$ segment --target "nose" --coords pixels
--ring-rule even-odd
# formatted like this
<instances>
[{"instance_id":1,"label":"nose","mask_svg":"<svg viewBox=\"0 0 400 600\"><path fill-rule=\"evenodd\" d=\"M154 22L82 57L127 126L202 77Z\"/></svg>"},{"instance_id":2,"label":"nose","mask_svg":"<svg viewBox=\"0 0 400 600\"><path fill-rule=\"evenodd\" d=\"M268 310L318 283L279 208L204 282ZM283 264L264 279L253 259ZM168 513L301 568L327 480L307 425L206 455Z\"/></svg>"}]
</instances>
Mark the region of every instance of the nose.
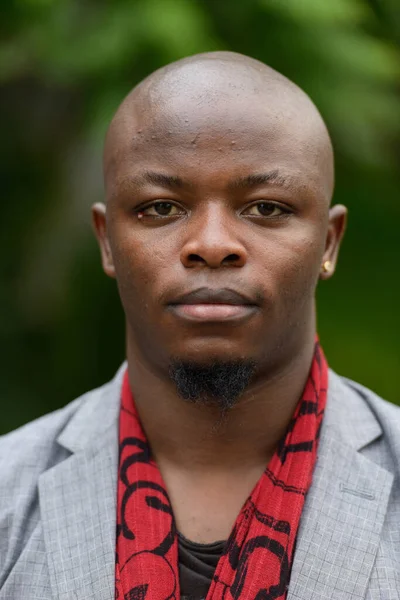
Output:
<instances>
[{"instance_id":1,"label":"nose","mask_svg":"<svg viewBox=\"0 0 400 600\"><path fill-rule=\"evenodd\" d=\"M232 215L220 207L213 206L206 209L189 223L181 253L181 262L186 268L205 267L216 269L227 266L236 267L242 267L246 263L247 253L245 248L238 238L238 225Z\"/></svg>"}]
</instances>

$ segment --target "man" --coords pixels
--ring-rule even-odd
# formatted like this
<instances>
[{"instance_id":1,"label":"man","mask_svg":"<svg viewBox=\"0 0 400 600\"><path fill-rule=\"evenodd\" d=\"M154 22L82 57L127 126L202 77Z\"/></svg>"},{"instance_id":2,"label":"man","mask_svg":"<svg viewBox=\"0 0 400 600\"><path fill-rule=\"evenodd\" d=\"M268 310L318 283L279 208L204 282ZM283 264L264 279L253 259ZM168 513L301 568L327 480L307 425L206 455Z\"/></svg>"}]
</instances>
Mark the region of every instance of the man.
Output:
<instances>
[{"instance_id":1,"label":"man","mask_svg":"<svg viewBox=\"0 0 400 600\"><path fill-rule=\"evenodd\" d=\"M116 278L126 318L127 360L111 383L74 401L63 409L4 437L0 442L0 599L112 600L170 599L345 599L394 600L400 598L399 410L359 385L330 372L316 336L315 291L317 282L333 275L346 220L345 206L330 206L333 189L333 159L331 143L324 122L310 99L289 80L254 59L221 51L187 58L153 73L129 94L115 115L106 137L104 159L106 202L92 208L105 274Z\"/></svg>"}]
</instances>

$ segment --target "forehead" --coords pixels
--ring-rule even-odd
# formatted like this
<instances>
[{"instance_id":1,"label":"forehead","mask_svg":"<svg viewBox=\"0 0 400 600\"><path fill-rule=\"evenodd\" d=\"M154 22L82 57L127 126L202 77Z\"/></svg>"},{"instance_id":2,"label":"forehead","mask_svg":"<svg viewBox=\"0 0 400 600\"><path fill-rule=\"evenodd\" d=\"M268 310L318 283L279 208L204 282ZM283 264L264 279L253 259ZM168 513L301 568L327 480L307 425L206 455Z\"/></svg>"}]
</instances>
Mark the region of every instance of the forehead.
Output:
<instances>
[{"instance_id":1,"label":"forehead","mask_svg":"<svg viewBox=\"0 0 400 600\"><path fill-rule=\"evenodd\" d=\"M145 170L167 170L186 179L221 183L232 179L254 173L276 170L302 185L306 181L320 189L322 195L330 195L331 187L327 151L320 126L306 113L301 116L301 107L286 106L284 101L263 99L251 93L242 93L235 97L211 98L207 101L182 94L150 101L139 109L128 104L114 122L107 141L105 157L106 182L116 184L130 175L134 176Z\"/></svg>"}]
</instances>

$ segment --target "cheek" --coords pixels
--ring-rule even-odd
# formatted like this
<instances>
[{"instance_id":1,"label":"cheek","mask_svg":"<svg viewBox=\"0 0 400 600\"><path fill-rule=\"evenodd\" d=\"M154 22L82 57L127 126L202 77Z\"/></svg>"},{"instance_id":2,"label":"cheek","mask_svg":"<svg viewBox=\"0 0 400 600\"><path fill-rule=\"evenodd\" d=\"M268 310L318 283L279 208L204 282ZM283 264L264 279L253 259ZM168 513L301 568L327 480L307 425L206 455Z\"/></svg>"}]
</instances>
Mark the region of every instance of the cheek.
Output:
<instances>
[{"instance_id":1,"label":"cheek","mask_svg":"<svg viewBox=\"0 0 400 600\"><path fill-rule=\"evenodd\" d=\"M301 297L307 298L313 296L318 279L321 259L324 248L323 243L315 236L315 232L297 232L293 230L284 236L280 236L266 244L263 253L263 268L265 285L275 296L282 297L299 301Z\"/></svg>"},{"instance_id":2,"label":"cheek","mask_svg":"<svg viewBox=\"0 0 400 600\"><path fill-rule=\"evenodd\" d=\"M123 304L126 308L134 306L136 310L148 310L149 300L157 296L157 286L167 270L168 265L166 245L154 240L144 240L142 236L136 232L120 230L113 236L112 249L118 286Z\"/></svg>"}]
</instances>

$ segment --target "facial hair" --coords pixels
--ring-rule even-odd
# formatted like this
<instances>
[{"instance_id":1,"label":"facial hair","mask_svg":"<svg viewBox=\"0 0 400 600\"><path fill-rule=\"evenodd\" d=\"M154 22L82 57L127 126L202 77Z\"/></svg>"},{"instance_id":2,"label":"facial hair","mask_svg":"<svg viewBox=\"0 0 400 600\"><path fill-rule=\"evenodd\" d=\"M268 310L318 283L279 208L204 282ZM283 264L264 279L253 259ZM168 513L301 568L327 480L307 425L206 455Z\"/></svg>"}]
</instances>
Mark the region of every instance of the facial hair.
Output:
<instances>
[{"instance_id":1,"label":"facial hair","mask_svg":"<svg viewBox=\"0 0 400 600\"><path fill-rule=\"evenodd\" d=\"M194 362L187 362L179 360L173 360L170 365L169 374L176 387L178 395L186 401L194 403L217 406L224 412L230 409L234 406L249 384L256 368L256 363L252 361L214 362L207 365L200 365Z\"/></svg>"}]
</instances>

